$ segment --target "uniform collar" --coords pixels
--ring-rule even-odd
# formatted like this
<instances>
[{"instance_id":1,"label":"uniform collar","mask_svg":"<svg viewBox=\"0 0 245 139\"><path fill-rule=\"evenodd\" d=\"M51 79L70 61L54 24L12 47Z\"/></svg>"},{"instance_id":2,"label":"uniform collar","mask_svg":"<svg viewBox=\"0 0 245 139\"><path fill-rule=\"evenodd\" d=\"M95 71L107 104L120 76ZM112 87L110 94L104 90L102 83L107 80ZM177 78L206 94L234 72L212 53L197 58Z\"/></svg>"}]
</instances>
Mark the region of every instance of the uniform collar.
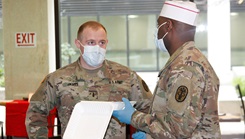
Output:
<instances>
[{"instance_id":1,"label":"uniform collar","mask_svg":"<svg viewBox=\"0 0 245 139\"><path fill-rule=\"evenodd\" d=\"M98 69L90 70L82 67L82 66L80 62L80 58L77 58L79 59L75 62L77 63L76 72L75 74L78 76L84 76L90 74L88 75L94 76L98 76L98 73L103 73L105 77L106 76L108 75L108 71L109 67L108 60L105 59L101 67L97 68Z\"/></svg>"},{"instance_id":2,"label":"uniform collar","mask_svg":"<svg viewBox=\"0 0 245 139\"><path fill-rule=\"evenodd\" d=\"M174 61L177 57L185 51L188 51L186 50L192 47L195 47L195 42L194 41L190 41L185 43L183 45L177 49L169 59L165 65L160 71L158 77L160 77L161 73Z\"/></svg>"}]
</instances>

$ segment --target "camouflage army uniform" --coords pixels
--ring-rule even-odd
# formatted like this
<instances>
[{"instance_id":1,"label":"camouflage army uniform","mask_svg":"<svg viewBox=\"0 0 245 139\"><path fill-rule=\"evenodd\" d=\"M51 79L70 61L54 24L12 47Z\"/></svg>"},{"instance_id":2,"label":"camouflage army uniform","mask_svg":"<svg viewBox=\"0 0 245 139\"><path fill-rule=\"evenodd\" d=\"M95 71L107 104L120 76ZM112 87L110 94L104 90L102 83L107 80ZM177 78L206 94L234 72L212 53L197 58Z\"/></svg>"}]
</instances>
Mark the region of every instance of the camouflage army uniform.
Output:
<instances>
[{"instance_id":1,"label":"camouflage army uniform","mask_svg":"<svg viewBox=\"0 0 245 139\"><path fill-rule=\"evenodd\" d=\"M203 54L194 46L194 42L191 41L186 43L175 52L170 58L163 69L159 73L159 80L155 89L150 114L145 114L137 111L133 114L131 124L132 125L137 128L145 131L150 134L152 138L157 139L171 138L175 139L176 138L180 139L185 138L201 139L206 138L221 138L220 128L219 124L217 103L219 87L219 80L212 67Z\"/></svg>"},{"instance_id":2,"label":"camouflage army uniform","mask_svg":"<svg viewBox=\"0 0 245 139\"><path fill-rule=\"evenodd\" d=\"M26 118L26 126L28 134L30 139L37 138L47 138L47 122L46 117L49 113L49 111L56 107L58 111L59 118L61 122L62 135L63 135L69 119L76 103L80 102L81 100L98 101L121 101L122 97L128 98L128 99L133 101L137 101L136 108L143 111L148 111L151 102L152 94L145 83L136 73L125 66L119 64L108 60L105 60L102 67L98 69L92 70L87 70L81 67L79 60L54 72L46 76L46 77L31 99ZM104 138L107 139L126 139L125 125L120 123L112 117ZM85 130L80 132L86 132Z\"/></svg>"}]
</instances>

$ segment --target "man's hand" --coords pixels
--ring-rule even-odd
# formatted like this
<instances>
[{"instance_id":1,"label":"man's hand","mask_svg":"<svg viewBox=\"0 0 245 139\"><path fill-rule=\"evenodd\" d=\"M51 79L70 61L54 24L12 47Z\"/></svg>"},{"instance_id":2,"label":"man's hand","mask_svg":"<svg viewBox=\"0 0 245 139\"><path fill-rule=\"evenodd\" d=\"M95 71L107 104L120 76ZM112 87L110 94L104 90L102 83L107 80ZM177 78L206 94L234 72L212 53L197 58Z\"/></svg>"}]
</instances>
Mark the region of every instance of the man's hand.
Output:
<instances>
[{"instance_id":1,"label":"man's hand","mask_svg":"<svg viewBox=\"0 0 245 139\"><path fill-rule=\"evenodd\" d=\"M123 103L124 101L125 107L123 110L114 110L113 112L113 116L117 118L120 122L124 123L129 124L131 123L131 119L132 115L133 114L135 110L128 99L124 98L122 98Z\"/></svg>"},{"instance_id":2,"label":"man's hand","mask_svg":"<svg viewBox=\"0 0 245 139\"><path fill-rule=\"evenodd\" d=\"M134 139L146 139L146 133L142 132L143 131L139 131L135 133L132 135L132 138Z\"/></svg>"}]
</instances>

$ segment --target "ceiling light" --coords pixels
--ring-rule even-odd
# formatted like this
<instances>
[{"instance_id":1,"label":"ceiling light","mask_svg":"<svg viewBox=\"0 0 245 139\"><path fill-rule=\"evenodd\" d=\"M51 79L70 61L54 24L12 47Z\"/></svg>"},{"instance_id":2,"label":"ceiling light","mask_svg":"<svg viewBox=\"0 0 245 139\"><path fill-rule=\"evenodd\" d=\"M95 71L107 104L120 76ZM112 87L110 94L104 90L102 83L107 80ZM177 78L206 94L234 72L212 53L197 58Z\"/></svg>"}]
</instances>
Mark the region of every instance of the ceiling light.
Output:
<instances>
[{"instance_id":1,"label":"ceiling light","mask_svg":"<svg viewBox=\"0 0 245 139\"><path fill-rule=\"evenodd\" d=\"M238 4L242 4L244 0L238 0L237 2Z\"/></svg>"},{"instance_id":2,"label":"ceiling light","mask_svg":"<svg viewBox=\"0 0 245 139\"><path fill-rule=\"evenodd\" d=\"M137 18L139 16L137 15L128 15L128 18Z\"/></svg>"},{"instance_id":3,"label":"ceiling light","mask_svg":"<svg viewBox=\"0 0 245 139\"><path fill-rule=\"evenodd\" d=\"M233 16L237 16L239 14L236 12L231 12L230 15Z\"/></svg>"}]
</instances>

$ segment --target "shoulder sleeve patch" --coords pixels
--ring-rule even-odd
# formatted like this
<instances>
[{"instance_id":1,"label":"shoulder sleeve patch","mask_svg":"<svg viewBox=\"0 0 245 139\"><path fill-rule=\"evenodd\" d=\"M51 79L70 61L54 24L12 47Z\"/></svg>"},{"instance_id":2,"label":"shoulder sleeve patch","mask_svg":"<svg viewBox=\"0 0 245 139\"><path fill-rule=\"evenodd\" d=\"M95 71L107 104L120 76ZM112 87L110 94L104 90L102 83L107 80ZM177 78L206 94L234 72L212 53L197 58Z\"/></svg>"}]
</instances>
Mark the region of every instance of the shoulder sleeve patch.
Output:
<instances>
[{"instance_id":1,"label":"shoulder sleeve patch","mask_svg":"<svg viewBox=\"0 0 245 139\"><path fill-rule=\"evenodd\" d=\"M183 102L186 98L188 94L188 88L185 86L179 86L176 91L175 96L175 98L177 102Z\"/></svg>"}]
</instances>

